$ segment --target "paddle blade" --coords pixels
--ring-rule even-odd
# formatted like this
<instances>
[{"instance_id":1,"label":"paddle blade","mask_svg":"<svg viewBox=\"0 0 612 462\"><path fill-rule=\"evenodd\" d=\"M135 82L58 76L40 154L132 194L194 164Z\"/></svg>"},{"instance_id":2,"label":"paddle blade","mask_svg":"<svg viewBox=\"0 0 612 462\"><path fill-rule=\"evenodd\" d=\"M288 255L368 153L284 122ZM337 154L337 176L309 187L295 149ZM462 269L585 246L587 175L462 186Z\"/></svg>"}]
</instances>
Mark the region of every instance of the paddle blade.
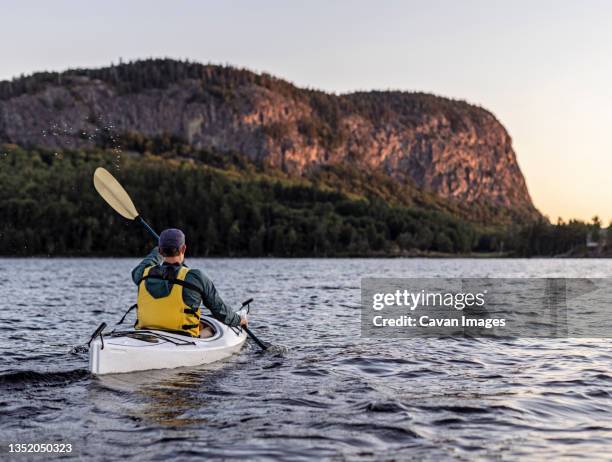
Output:
<instances>
[{"instance_id":1,"label":"paddle blade","mask_svg":"<svg viewBox=\"0 0 612 462\"><path fill-rule=\"evenodd\" d=\"M106 169L100 167L95 170L93 180L95 188L100 195L114 210L127 219L133 220L139 215L131 199L128 194L120 184Z\"/></svg>"}]
</instances>

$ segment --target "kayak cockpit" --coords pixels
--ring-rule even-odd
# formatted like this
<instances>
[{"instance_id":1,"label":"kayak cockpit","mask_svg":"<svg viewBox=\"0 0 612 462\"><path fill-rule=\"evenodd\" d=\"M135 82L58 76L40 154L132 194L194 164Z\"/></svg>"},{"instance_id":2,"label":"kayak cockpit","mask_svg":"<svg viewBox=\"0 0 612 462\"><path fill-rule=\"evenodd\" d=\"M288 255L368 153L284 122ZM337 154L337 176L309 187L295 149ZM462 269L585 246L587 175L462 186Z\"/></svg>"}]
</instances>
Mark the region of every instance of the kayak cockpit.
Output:
<instances>
[{"instance_id":1,"label":"kayak cockpit","mask_svg":"<svg viewBox=\"0 0 612 462\"><path fill-rule=\"evenodd\" d=\"M102 336L102 331L96 331L96 336L90 341L90 371L95 375L111 373L131 372L141 370L181 367L186 367L209 363L224 359L238 352L246 340L246 332L239 328L228 327L211 317L202 315L202 319L213 331L213 336L205 338L192 337L181 334L151 329L135 329L119 331L112 331Z\"/></svg>"}]
</instances>

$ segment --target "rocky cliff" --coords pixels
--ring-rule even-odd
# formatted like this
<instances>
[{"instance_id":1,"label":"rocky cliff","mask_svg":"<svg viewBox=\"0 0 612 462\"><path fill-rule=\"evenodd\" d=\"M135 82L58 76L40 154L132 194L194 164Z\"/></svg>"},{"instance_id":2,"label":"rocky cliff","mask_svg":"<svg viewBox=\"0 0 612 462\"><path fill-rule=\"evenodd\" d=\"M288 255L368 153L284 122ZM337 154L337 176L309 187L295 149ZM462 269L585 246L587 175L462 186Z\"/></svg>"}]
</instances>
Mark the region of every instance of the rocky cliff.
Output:
<instances>
[{"instance_id":1,"label":"rocky cliff","mask_svg":"<svg viewBox=\"0 0 612 462\"><path fill-rule=\"evenodd\" d=\"M453 201L484 204L512 211L514 216L539 217L532 203L507 131L489 111L466 103L421 93L375 91L336 95L296 87L285 81L239 69L169 60L148 60L100 69L80 69L57 73L43 73L0 83L0 142L55 148L73 148L99 142L103 138L127 134L151 137L173 136L196 148L227 152L239 152L257 162L280 168L292 175L307 175L321 166L350 164L364 170L383 172L401 183L410 183Z\"/></svg>"}]
</instances>

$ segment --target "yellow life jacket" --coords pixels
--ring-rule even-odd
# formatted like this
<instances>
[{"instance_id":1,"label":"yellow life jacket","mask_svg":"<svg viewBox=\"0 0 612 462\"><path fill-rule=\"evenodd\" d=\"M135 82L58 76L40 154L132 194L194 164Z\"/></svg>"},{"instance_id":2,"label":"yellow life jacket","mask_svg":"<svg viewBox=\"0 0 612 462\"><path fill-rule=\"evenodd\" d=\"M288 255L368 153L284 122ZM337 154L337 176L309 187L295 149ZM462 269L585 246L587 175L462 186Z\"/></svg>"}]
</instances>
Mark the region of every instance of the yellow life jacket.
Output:
<instances>
[{"instance_id":1,"label":"yellow life jacket","mask_svg":"<svg viewBox=\"0 0 612 462\"><path fill-rule=\"evenodd\" d=\"M154 298L146 287L146 279L152 266L145 269L139 285L137 303L137 323L135 327L138 329L149 329L173 331L187 334L197 338L199 331L200 308L195 309L185 304L183 300L182 293L183 287L177 283L173 284L170 292L167 296L159 298ZM183 265L176 276L176 280L180 281L184 281L189 269Z\"/></svg>"}]
</instances>

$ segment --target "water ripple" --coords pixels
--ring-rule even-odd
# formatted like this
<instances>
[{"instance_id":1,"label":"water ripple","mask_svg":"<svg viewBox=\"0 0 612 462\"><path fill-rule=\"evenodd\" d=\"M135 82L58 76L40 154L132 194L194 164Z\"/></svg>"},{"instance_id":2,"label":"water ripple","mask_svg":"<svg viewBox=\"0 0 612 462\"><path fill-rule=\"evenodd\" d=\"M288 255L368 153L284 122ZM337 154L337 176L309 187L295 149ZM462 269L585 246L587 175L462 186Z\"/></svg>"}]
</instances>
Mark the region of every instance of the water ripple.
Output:
<instances>
[{"instance_id":1,"label":"water ripple","mask_svg":"<svg viewBox=\"0 0 612 462\"><path fill-rule=\"evenodd\" d=\"M238 355L220 363L202 367L91 378L86 371L87 354L68 354L72 347L83 344L100 321L114 323L133 302L136 292L128 277L136 259L0 259L4 299L0 303L0 432L7 441L61 441L74 443L76 460L133 459L137 460L248 459L305 460L412 460L531 459L608 460L612 443L612 341L589 339L536 340L475 338L400 340L366 339L359 334L360 280L364 276L428 277L439 276L606 276L612 268L608 260L352 260L213 259L190 261L212 277L224 299L235 305L249 295L256 296L251 319L253 329L261 338L278 346L273 354L263 354L251 343ZM247 286L258 288L253 294L246 293Z\"/></svg>"}]
</instances>

